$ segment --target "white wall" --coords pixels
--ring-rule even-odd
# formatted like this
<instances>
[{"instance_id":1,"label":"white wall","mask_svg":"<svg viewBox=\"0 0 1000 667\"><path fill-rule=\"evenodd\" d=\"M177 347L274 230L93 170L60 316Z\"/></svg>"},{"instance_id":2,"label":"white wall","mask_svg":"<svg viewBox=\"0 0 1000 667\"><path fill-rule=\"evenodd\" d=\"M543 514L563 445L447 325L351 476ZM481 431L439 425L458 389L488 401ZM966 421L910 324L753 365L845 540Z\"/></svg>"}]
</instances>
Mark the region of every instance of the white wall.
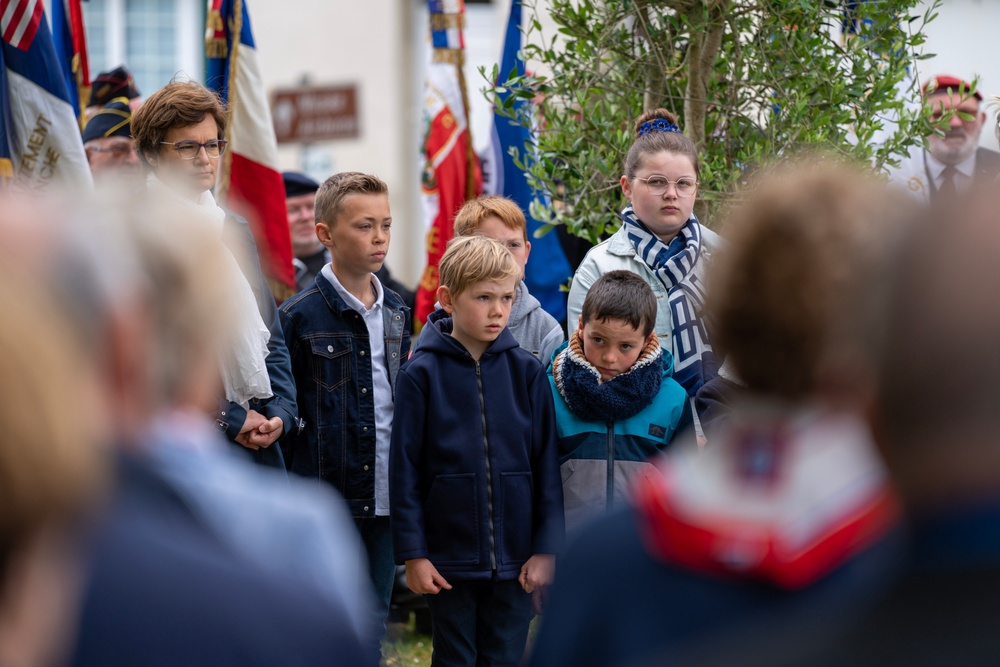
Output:
<instances>
[{"instance_id":1,"label":"white wall","mask_svg":"<svg viewBox=\"0 0 1000 667\"><path fill-rule=\"evenodd\" d=\"M278 147L282 169L304 170L319 179L342 170L368 171L379 175L390 186L390 204L394 215L393 240L387 262L394 274L415 287L425 265L424 222L419 202L423 72L427 57L427 0L367 0L361 3L341 0L301 3L310 7L307 11L291 0L255 0L251 7L256 42L267 90L299 86L304 80L312 85L356 84L358 91L360 135L357 139L310 145L284 144ZM467 59L465 73L468 86L473 143L480 152L490 141L492 109L480 91L485 83L478 67L490 69L500 58L509 0L495 0L489 5L467 5Z\"/></svg>"},{"instance_id":2,"label":"white wall","mask_svg":"<svg viewBox=\"0 0 1000 667\"><path fill-rule=\"evenodd\" d=\"M394 234L387 263L400 280L415 287L424 264L423 245L424 232L417 199L419 191L418 148L420 137L420 64L414 54L419 51L417 24L419 3L414 0L388 0L300 2L296 0L256 0L250 7L263 78L269 92L277 88L297 87L305 82L311 85L356 84L360 132L357 139L320 143L306 148L297 144L279 144L281 168L308 171L318 179L346 170L375 173L389 185Z\"/></svg>"}]
</instances>

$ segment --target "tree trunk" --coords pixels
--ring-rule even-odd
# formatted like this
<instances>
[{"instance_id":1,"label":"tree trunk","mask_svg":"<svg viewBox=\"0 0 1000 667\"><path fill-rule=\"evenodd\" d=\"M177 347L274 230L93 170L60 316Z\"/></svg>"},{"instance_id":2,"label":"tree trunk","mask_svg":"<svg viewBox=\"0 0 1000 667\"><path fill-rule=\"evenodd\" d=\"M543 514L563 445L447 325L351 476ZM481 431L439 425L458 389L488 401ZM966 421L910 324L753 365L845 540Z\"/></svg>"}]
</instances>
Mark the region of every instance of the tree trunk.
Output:
<instances>
[{"instance_id":1,"label":"tree trunk","mask_svg":"<svg viewBox=\"0 0 1000 667\"><path fill-rule=\"evenodd\" d=\"M661 107L666 93L666 83L665 66L658 48L646 28L650 23L649 0L636 0L635 5L636 18L635 31L645 42L652 56L645 66L645 73L643 103L643 111Z\"/></svg>"},{"instance_id":2,"label":"tree trunk","mask_svg":"<svg viewBox=\"0 0 1000 667\"><path fill-rule=\"evenodd\" d=\"M705 22L701 25L690 25L690 38L686 58L688 70L684 116L685 134L699 147L703 146L706 136L706 124L708 104L707 95L708 84L714 73L714 65L720 49L725 29L724 15L729 5L729 0L720 0L710 3L703 14Z\"/></svg>"}]
</instances>

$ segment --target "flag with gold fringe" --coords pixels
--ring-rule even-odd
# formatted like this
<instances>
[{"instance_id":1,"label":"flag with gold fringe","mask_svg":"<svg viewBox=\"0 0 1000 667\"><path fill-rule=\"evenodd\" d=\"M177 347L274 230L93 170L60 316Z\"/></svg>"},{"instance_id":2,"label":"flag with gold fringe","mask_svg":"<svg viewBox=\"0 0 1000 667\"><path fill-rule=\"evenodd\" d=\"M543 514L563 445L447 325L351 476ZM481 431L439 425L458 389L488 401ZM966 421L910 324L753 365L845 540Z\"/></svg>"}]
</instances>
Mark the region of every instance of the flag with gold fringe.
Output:
<instances>
[{"instance_id":1,"label":"flag with gold fringe","mask_svg":"<svg viewBox=\"0 0 1000 667\"><path fill-rule=\"evenodd\" d=\"M69 187L91 187L92 179L83 146L76 110L72 105L46 18L43 0L0 0L0 180L23 191L35 192L44 191L54 186Z\"/></svg>"},{"instance_id":2,"label":"flag with gold fringe","mask_svg":"<svg viewBox=\"0 0 1000 667\"><path fill-rule=\"evenodd\" d=\"M86 126L86 108L89 102L91 82L90 78L87 46L81 0L52 0L52 25L54 45L61 65L72 105L76 110L81 129Z\"/></svg>"},{"instance_id":3,"label":"flag with gold fringe","mask_svg":"<svg viewBox=\"0 0 1000 667\"><path fill-rule=\"evenodd\" d=\"M428 65L424 94L424 122L422 196L427 233L427 264L417 292L414 320L416 326L422 324L433 310L438 284L438 264L448 242L453 235L453 223L455 214L465 201L481 193L482 181L478 160L474 152L468 120L468 99L463 69L465 52L463 35L464 5L463 0L428 0L430 11L431 45L431 61Z\"/></svg>"},{"instance_id":4,"label":"flag with gold fringe","mask_svg":"<svg viewBox=\"0 0 1000 667\"><path fill-rule=\"evenodd\" d=\"M262 77L246 0L208 0L206 27L207 86L217 92L229 109L230 121L227 133L229 148L224 155L217 197L223 204L248 219L256 241L263 269L278 303L295 293L295 282L283 181L279 170L276 135Z\"/></svg>"}]
</instances>

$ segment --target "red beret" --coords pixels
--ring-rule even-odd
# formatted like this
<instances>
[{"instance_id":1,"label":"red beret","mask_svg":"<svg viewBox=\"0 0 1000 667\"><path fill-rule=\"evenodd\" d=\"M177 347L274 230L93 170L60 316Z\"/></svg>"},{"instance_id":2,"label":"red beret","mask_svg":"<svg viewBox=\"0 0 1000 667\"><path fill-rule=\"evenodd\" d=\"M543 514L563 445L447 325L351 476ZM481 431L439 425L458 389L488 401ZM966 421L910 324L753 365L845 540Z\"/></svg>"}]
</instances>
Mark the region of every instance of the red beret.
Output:
<instances>
[{"instance_id":1,"label":"red beret","mask_svg":"<svg viewBox=\"0 0 1000 667\"><path fill-rule=\"evenodd\" d=\"M949 88L956 92L969 92L972 88L971 84L966 81L954 76L948 75L941 75L930 78L921 89L924 96L928 95L928 90L932 94L944 92ZM982 95L977 90L971 94L978 100L982 101Z\"/></svg>"}]
</instances>

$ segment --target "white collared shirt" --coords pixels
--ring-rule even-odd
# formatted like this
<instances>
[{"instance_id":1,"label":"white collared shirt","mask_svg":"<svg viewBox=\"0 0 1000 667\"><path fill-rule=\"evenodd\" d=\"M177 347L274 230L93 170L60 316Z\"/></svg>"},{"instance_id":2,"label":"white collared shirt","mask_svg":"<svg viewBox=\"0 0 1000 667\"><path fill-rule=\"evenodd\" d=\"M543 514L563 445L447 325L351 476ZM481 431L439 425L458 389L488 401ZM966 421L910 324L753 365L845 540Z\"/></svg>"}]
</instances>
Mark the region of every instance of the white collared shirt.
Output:
<instances>
[{"instance_id":1,"label":"white collared shirt","mask_svg":"<svg viewBox=\"0 0 1000 667\"><path fill-rule=\"evenodd\" d=\"M331 283L348 307L362 315L369 333L369 350L360 350L361 354L370 353L372 372L371 389L374 406L376 437L375 468L375 516L385 516L389 514L388 461L394 403L386 359L383 314L384 293L380 281L373 273L370 279L376 294L376 301L370 309L365 308L364 304L344 288L332 270L332 264L327 263L320 272ZM360 378L362 397L368 389Z\"/></svg>"}]
</instances>

